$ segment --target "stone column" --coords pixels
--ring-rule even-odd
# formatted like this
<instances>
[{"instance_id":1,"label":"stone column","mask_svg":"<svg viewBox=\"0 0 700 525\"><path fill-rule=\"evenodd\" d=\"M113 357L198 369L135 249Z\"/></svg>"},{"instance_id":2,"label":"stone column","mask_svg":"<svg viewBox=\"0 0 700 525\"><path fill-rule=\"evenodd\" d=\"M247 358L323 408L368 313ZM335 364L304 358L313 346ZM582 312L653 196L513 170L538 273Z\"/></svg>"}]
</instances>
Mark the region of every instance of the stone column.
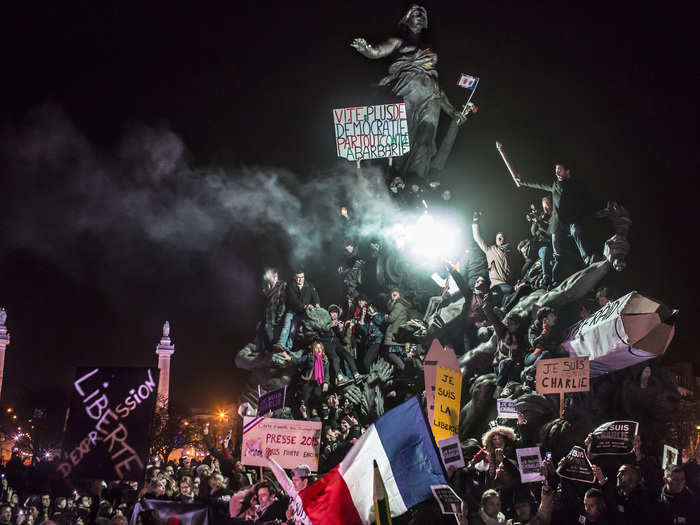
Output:
<instances>
[{"instance_id":1,"label":"stone column","mask_svg":"<svg viewBox=\"0 0 700 525\"><path fill-rule=\"evenodd\" d=\"M156 353L158 356L158 365L160 372L157 395L158 393L157 410L162 411L167 411L168 407L169 393L170 365L170 359L174 352L175 345L171 343L170 334L170 326L168 320L163 324L162 337L156 348Z\"/></svg>"},{"instance_id":2,"label":"stone column","mask_svg":"<svg viewBox=\"0 0 700 525\"><path fill-rule=\"evenodd\" d=\"M6 320L7 316L6 312L4 308L0 308L0 399L2 394L2 389L4 370L5 352L6 348L10 343L10 335L5 325Z\"/></svg>"}]
</instances>

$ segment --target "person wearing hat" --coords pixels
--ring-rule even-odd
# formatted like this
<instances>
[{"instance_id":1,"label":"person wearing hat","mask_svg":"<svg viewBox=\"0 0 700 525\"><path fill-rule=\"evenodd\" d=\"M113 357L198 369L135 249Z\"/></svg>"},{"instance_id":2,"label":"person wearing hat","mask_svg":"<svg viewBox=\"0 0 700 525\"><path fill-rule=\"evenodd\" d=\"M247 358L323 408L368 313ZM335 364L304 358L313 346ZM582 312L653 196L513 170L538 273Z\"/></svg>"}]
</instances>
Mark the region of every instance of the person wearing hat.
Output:
<instances>
[{"instance_id":1,"label":"person wearing hat","mask_svg":"<svg viewBox=\"0 0 700 525\"><path fill-rule=\"evenodd\" d=\"M307 487L312 476L310 467L304 464L301 464L292 469L292 477L290 479L283 468L269 455L270 449L266 449L266 457L268 466L273 473L279 485L290 496L290 506L294 508L293 523L296 525L311 525L311 522L306 513L299 493Z\"/></svg>"}]
</instances>

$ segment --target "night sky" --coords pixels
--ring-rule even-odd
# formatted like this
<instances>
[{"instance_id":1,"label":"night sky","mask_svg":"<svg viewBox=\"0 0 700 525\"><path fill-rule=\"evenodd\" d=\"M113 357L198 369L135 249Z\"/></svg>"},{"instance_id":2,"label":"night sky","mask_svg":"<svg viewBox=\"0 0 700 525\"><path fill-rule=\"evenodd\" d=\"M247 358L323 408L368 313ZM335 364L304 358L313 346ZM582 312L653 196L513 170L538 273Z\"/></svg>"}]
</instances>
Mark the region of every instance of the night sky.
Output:
<instances>
[{"instance_id":1,"label":"night sky","mask_svg":"<svg viewBox=\"0 0 700 525\"><path fill-rule=\"evenodd\" d=\"M336 204L315 187L314 180L332 181L349 163L336 158L330 109L388 100L375 84L385 74L387 62L366 60L348 45L358 35L373 43L393 34L408 2L325 3L315 6L255 2L181 6L170 3L146 6L108 5L5 7L3 14L3 92L0 115L0 304L7 309L12 342L7 351L2 403L55 404L65 396L76 365L156 365L155 349L164 319L170 320L176 350L172 363L171 395L185 405L212 407L234 400L240 384L233 360L236 351L252 338L261 303L256 295L262 265L276 262L288 279L294 240L256 220L274 200L227 209L216 194L254 195L257 177L279 174L290 194L301 192L297 215L320 217ZM685 8L662 2L630 9L589 2L578 8L556 3L428 3L430 41L438 53L441 85L456 106L469 94L455 85L460 71L482 78L474 100L480 107L462 129L444 176L466 216L473 207L485 210L484 234L503 230L517 242L528 231L524 215L530 202L538 203L542 193L515 189L494 146L497 139L503 143L525 179L550 181L554 162L569 163L575 175L585 180L599 201L618 200L630 210L633 221L628 269L611 280L621 291L638 290L681 310L681 325L667 354L669 361L696 359L693 325L696 319L698 130L696 31ZM333 279L334 255L326 251L306 257L307 278L317 284L324 305L339 300L341 289Z\"/></svg>"}]
</instances>

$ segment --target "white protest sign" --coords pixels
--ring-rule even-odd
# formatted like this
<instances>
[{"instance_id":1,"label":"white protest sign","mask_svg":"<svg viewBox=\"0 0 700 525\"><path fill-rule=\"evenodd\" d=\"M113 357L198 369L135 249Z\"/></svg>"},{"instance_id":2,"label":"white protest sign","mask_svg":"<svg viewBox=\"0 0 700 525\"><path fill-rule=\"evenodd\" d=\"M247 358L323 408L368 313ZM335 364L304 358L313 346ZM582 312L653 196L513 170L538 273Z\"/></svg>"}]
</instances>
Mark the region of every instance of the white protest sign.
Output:
<instances>
[{"instance_id":1,"label":"white protest sign","mask_svg":"<svg viewBox=\"0 0 700 525\"><path fill-rule=\"evenodd\" d=\"M529 447L527 448L520 448L516 449L517 460L522 483L527 483L539 481L544 481L545 477L541 474L540 469L542 461L539 447Z\"/></svg>"},{"instance_id":2,"label":"white protest sign","mask_svg":"<svg viewBox=\"0 0 700 525\"><path fill-rule=\"evenodd\" d=\"M517 412L515 406L515 400L508 398L497 399L498 417L505 419L517 419L518 417Z\"/></svg>"},{"instance_id":3,"label":"white protest sign","mask_svg":"<svg viewBox=\"0 0 700 525\"><path fill-rule=\"evenodd\" d=\"M336 141L337 155L350 161L394 157L400 157L409 151L409 138L405 102L372 106L362 106L336 109L332 110Z\"/></svg>"},{"instance_id":4,"label":"white protest sign","mask_svg":"<svg viewBox=\"0 0 700 525\"><path fill-rule=\"evenodd\" d=\"M291 469L302 463L308 465L313 472L317 471L322 423L320 422L253 417L244 417L241 461L243 465L256 466L267 466L266 451L270 450L270 456L274 458L282 468Z\"/></svg>"},{"instance_id":5,"label":"white protest sign","mask_svg":"<svg viewBox=\"0 0 700 525\"><path fill-rule=\"evenodd\" d=\"M662 462L662 469L665 473L676 465L678 461L678 455L679 453L677 449L668 445L664 444Z\"/></svg>"},{"instance_id":6,"label":"white protest sign","mask_svg":"<svg viewBox=\"0 0 700 525\"><path fill-rule=\"evenodd\" d=\"M459 439L459 436L455 435L438 441L438 445L443 462L446 469L451 466L458 468L464 467L465 464Z\"/></svg>"}]
</instances>

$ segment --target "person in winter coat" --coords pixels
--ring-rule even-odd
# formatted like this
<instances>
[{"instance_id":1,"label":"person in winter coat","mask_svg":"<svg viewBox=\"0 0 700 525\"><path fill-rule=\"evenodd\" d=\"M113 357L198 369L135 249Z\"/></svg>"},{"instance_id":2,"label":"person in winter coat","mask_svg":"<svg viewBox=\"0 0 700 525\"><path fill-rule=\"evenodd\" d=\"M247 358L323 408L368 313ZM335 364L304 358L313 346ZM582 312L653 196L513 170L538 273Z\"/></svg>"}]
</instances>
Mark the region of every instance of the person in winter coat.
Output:
<instances>
[{"instance_id":1,"label":"person in winter coat","mask_svg":"<svg viewBox=\"0 0 700 525\"><path fill-rule=\"evenodd\" d=\"M355 380L359 380L361 376L358 371L355 358L349 350L348 346L343 341L346 336L346 326L340 318L342 311L340 307L336 305L331 305L328 309L331 319L331 323L330 327L331 335L325 347L326 353L331 363L336 385L341 385L353 381L343 374L341 366L341 359L345 362Z\"/></svg>"},{"instance_id":2,"label":"person in winter coat","mask_svg":"<svg viewBox=\"0 0 700 525\"><path fill-rule=\"evenodd\" d=\"M588 247L581 225L581 219L590 209L588 194L579 182L572 179L570 168L561 163L555 165L555 180L550 184L545 184L523 181L516 173L515 178L519 186L542 190L551 192L552 200L552 210L550 218L548 231L552 236L552 246L554 262L552 273L553 286L560 283L562 278L559 271L559 264L566 238L570 235L575 243L582 261L586 265L592 262L592 254Z\"/></svg>"},{"instance_id":3,"label":"person in winter coat","mask_svg":"<svg viewBox=\"0 0 700 525\"><path fill-rule=\"evenodd\" d=\"M405 354L403 345L396 341L395 338L400 326L408 322L409 318L408 312L410 304L402 298L398 287L391 290L391 298L388 304L388 314L385 315L385 320L388 324L383 341L382 356L397 367L402 372L404 368L404 364L401 356Z\"/></svg>"},{"instance_id":4,"label":"person in winter coat","mask_svg":"<svg viewBox=\"0 0 700 525\"><path fill-rule=\"evenodd\" d=\"M523 334L523 322L521 317L515 313L510 312L502 322L495 314L489 300L484 307L484 312L487 318L493 325L497 338L497 349L494 359L494 366L497 377L497 387L493 395L494 399L498 397L509 380L517 380L524 366L524 358L528 348L527 340Z\"/></svg>"},{"instance_id":5,"label":"person in winter coat","mask_svg":"<svg viewBox=\"0 0 700 525\"><path fill-rule=\"evenodd\" d=\"M294 280L289 283L286 288L286 312L284 316L280 335L277 343L273 347L276 351L281 352L291 350L294 342L294 327L305 314L308 308L315 307L320 307L320 300L317 292L313 284L305 281L305 275L303 270L296 270Z\"/></svg>"},{"instance_id":6,"label":"person in winter coat","mask_svg":"<svg viewBox=\"0 0 700 525\"><path fill-rule=\"evenodd\" d=\"M326 355L324 346L320 341L316 340L311 344L311 351L302 355L296 363L300 369L300 375L302 402L300 409L303 417L308 419L308 414L307 410L310 408L312 417L318 416L323 397L328 390L330 378L329 361Z\"/></svg>"},{"instance_id":7,"label":"person in winter coat","mask_svg":"<svg viewBox=\"0 0 700 525\"><path fill-rule=\"evenodd\" d=\"M279 280L278 273L274 267L265 268L263 279L262 292L264 299L264 307L263 318L260 324L258 334L260 347L269 350L273 343L275 330L281 323L285 314L286 302L286 283Z\"/></svg>"},{"instance_id":8,"label":"person in winter coat","mask_svg":"<svg viewBox=\"0 0 700 525\"><path fill-rule=\"evenodd\" d=\"M662 505L662 525L673 525L681 523L689 525L696 525L700 524L700 508L698 498L686 485L686 473L684 465L677 465L670 472L667 483L662 487L660 501Z\"/></svg>"},{"instance_id":9,"label":"person in winter coat","mask_svg":"<svg viewBox=\"0 0 700 525\"><path fill-rule=\"evenodd\" d=\"M365 306L357 322L356 327L359 334L365 350L362 362L366 373L368 373L379 352L384 336L382 329L384 318L380 312L378 312L376 306L370 303Z\"/></svg>"}]
</instances>

